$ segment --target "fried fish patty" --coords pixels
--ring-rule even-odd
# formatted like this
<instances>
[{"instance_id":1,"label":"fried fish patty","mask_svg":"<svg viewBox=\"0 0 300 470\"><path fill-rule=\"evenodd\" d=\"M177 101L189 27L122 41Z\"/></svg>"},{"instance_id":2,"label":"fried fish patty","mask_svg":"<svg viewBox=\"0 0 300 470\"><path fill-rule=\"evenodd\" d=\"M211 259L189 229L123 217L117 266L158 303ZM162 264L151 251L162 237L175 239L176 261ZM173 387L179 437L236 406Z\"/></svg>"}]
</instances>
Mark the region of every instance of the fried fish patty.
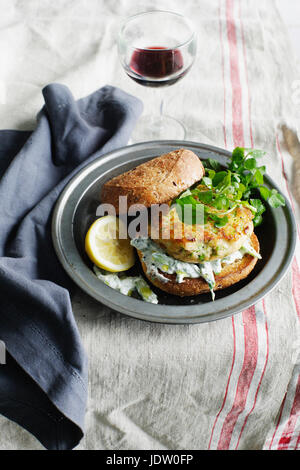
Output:
<instances>
[{"instance_id":1,"label":"fried fish patty","mask_svg":"<svg viewBox=\"0 0 300 470\"><path fill-rule=\"evenodd\" d=\"M224 227L217 228L214 221L209 219L204 225L183 223L180 219L175 207L171 208L169 212L161 217L158 227L151 227L151 238L161 246L171 256L182 261L194 263L206 261L210 261L225 257L241 248L246 240L250 237L253 232L253 213L247 208L242 206L238 207L226 214L228 221ZM222 217L224 212L215 210L216 215Z\"/></svg>"}]
</instances>

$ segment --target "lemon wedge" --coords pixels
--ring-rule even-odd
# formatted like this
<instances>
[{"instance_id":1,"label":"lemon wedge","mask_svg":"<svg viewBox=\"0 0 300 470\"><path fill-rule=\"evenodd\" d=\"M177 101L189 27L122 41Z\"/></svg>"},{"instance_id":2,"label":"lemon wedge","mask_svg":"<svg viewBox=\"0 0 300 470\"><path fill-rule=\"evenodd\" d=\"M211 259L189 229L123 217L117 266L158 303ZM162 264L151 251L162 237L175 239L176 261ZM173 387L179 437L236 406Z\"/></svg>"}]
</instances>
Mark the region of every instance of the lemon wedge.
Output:
<instances>
[{"instance_id":1,"label":"lemon wedge","mask_svg":"<svg viewBox=\"0 0 300 470\"><path fill-rule=\"evenodd\" d=\"M112 272L119 272L127 270L133 266L135 262L134 251L128 238L119 238L120 232L122 235L128 233L125 224L119 219L117 217L108 215L98 219L92 224L87 233L85 240L85 249L88 256L95 265L105 270Z\"/></svg>"}]
</instances>

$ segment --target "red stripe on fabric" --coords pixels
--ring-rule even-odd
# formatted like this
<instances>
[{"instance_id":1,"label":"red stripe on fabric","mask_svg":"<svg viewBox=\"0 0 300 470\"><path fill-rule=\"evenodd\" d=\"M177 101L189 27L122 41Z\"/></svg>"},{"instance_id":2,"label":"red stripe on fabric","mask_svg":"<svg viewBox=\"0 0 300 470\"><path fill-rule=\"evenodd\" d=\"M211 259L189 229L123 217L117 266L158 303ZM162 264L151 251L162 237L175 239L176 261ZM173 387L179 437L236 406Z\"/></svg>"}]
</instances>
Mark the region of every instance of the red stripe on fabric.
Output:
<instances>
[{"instance_id":1,"label":"red stripe on fabric","mask_svg":"<svg viewBox=\"0 0 300 470\"><path fill-rule=\"evenodd\" d=\"M221 59L222 71L223 93L223 123L224 145L227 150L227 146L226 125L226 86L225 81L224 60L224 46L222 33L222 29L221 8L221 0L219 0L219 7L218 11L219 17L219 30L221 49Z\"/></svg>"},{"instance_id":2,"label":"red stripe on fabric","mask_svg":"<svg viewBox=\"0 0 300 470\"><path fill-rule=\"evenodd\" d=\"M219 417L224 407L226 400L228 392L229 384L231 379L236 353L236 338L234 321L234 317L232 317L233 340L233 355L231 367L225 391L225 393L221 407L215 419L213 426L209 443L208 449L210 449L212 439L215 427Z\"/></svg>"},{"instance_id":3,"label":"red stripe on fabric","mask_svg":"<svg viewBox=\"0 0 300 470\"><path fill-rule=\"evenodd\" d=\"M257 363L258 351L258 343L256 319L254 305L243 312L244 335L245 341L245 349L243 365L240 374L237 385L236 393L233 405L230 411L227 415L224 421L218 445L218 450L224 450L229 448L230 443L233 431L238 418L241 413L244 410L250 386Z\"/></svg>"},{"instance_id":4,"label":"red stripe on fabric","mask_svg":"<svg viewBox=\"0 0 300 470\"><path fill-rule=\"evenodd\" d=\"M250 386L257 363L258 347L258 341L255 312L255 307L252 307L243 312L245 350L243 366L238 380L234 402L231 410L227 415L224 421L217 449L228 448L230 443L233 430L239 415L244 409ZM234 0L226 0L226 11L227 35L229 44L230 62L230 72L232 87L232 116L233 142L235 146L244 146L244 132L242 114L242 91L239 72L239 67L236 30L233 16Z\"/></svg>"},{"instance_id":5,"label":"red stripe on fabric","mask_svg":"<svg viewBox=\"0 0 300 470\"><path fill-rule=\"evenodd\" d=\"M287 450L291 441L297 420L299 416L300 410L300 377L299 375L296 390L296 391L289 419L284 429L281 437L278 444L278 450Z\"/></svg>"},{"instance_id":6,"label":"red stripe on fabric","mask_svg":"<svg viewBox=\"0 0 300 470\"><path fill-rule=\"evenodd\" d=\"M234 146L240 146L244 147L244 134L242 116L242 92L239 71L237 41L235 26L233 16L234 0L226 0L226 11L227 31L230 55L230 69L232 88L232 113L233 117L232 122L233 136Z\"/></svg>"},{"instance_id":7,"label":"red stripe on fabric","mask_svg":"<svg viewBox=\"0 0 300 470\"><path fill-rule=\"evenodd\" d=\"M223 107L223 121L224 143L226 150L227 148L226 125L226 87L225 82L224 59L224 46L222 32L221 6L221 0L219 0L219 6L218 10L219 20L219 26L221 49L221 63L222 69L223 91L224 102ZM220 409L214 421L209 442L208 449L210 449L215 427L221 413L224 407L227 398L229 386L230 382L235 361L236 351L236 337L234 321L234 317L232 317L233 342L233 354L231 366L227 382L224 396L222 404Z\"/></svg>"},{"instance_id":8,"label":"red stripe on fabric","mask_svg":"<svg viewBox=\"0 0 300 470\"><path fill-rule=\"evenodd\" d=\"M287 394L285 394L284 398L281 405L279 415L274 432L272 436L271 441L269 446L269 450L270 450L273 444L274 438L279 427L279 426L281 419L283 411L286 398Z\"/></svg>"},{"instance_id":9,"label":"red stripe on fabric","mask_svg":"<svg viewBox=\"0 0 300 470\"><path fill-rule=\"evenodd\" d=\"M247 89L248 93L248 115L249 123L250 141L252 149L254 145L251 112L251 101L250 94L249 79L247 63L246 46L245 40L244 27L242 17L241 4L241 0L239 0L239 17L241 34L243 53L243 57ZM258 393L265 373L269 357L269 338L268 333L267 314L265 302L263 300L263 306L265 318L265 324L267 343L266 348L267 348L265 361L263 370L256 391L253 405L251 409L247 415L242 426L236 447L236 450L239 445L241 437L247 422L250 415L253 411L256 405Z\"/></svg>"},{"instance_id":10,"label":"red stripe on fabric","mask_svg":"<svg viewBox=\"0 0 300 470\"><path fill-rule=\"evenodd\" d=\"M262 301L263 305L264 312L265 318L265 326L267 342L267 349L265 361L264 366L259 382L255 395L253 406L247 415L245 419L241 430L240 433L236 447L236 449L238 448L242 434L246 425L248 419L250 415L253 411L255 407L259 390L263 379L268 361L269 355L269 340L267 319L267 314L266 309L265 302L264 300Z\"/></svg>"},{"instance_id":11,"label":"red stripe on fabric","mask_svg":"<svg viewBox=\"0 0 300 470\"><path fill-rule=\"evenodd\" d=\"M249 125L250 137L251 147L253 148L254 144L251 113L251 104L250 95L249 90L250 92L249 82L248 71L247 62L246 49L245 40L244 29L241 12L241 0L239 0L239 16L241 32L243 51L244 64L246 79L246 83L248 91L248 109Z\"/></svg>"}]
</instances>

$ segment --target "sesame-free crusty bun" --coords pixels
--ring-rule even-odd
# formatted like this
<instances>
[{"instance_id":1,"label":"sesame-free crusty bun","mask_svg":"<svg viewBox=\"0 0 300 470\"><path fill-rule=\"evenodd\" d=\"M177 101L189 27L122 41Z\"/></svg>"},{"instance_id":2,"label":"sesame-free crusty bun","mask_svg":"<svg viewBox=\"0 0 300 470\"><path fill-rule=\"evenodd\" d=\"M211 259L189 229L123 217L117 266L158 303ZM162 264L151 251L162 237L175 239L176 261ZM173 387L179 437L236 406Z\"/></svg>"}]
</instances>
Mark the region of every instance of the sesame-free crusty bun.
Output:
<instances>
[{"instance_id":1,"label":"sesame-free crusty bun","mask_svg":"<svg viewBox=\"0 0 300 470\"><path fill-rule=\"evenodd\" d=\"M101 193L101 203L108 203L113 205L117 213L119 213L119 196L127 196L127 208L134 204L142 204L148 208L153 204L160 204L168 202L195 183L201 180L205 173L204 168L198 156L190 150L182 149L178 149L150 160L125 173L115 177L104 184Z\"/></svg>"},{"instance_id":2,"label":"sesame-free crusty bun","mask_svg":"<svg viewBox=\"0 0 300 470\"><path fill-rule=\"evenodd\" d=\"M144 272L149 281L154 285L160 289L171 294L184 297L185 296L192 296L210 292L209 286L203 278L185 278L180 284L176 280L176 274L171 274L161 273L170 280L167 282L162 282L156 278L152 278L147 274L146 266L142 260L142 253L138 250L137 250L142 266ZM215 280L216 284L214 290L224 289L234 284L247 277L253 269L258 259L246 253L241 260L238 260L231 264L225 266L219 275L215 275ZM252 233L251 238L251 242L254 249L259 253L259 242L255 234Z\"/></svg>"}]
</instances>

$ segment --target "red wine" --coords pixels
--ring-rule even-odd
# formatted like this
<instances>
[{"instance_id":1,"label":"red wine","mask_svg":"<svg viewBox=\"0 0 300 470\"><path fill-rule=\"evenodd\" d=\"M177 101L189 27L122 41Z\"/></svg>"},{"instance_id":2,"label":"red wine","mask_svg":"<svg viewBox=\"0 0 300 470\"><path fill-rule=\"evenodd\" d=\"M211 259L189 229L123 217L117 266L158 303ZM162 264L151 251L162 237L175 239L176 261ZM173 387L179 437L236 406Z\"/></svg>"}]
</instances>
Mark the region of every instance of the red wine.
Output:
<instances>
[{"instance_id":1,"label":"red wine","mask_svg":"<svg viewBox=\"0 0 300 470\"><path fill-rule=\"evenodd\" d=\"M146 49L137 49L133 52L129 66L128 75L140 84L147 86L154 86L171 85L181 78L185 73L183 66L183 58L181 52L176 49L169 49L162 47L153 47ZM182 70L182 74L178 73Z\"/></svg>"}]
</instances>

